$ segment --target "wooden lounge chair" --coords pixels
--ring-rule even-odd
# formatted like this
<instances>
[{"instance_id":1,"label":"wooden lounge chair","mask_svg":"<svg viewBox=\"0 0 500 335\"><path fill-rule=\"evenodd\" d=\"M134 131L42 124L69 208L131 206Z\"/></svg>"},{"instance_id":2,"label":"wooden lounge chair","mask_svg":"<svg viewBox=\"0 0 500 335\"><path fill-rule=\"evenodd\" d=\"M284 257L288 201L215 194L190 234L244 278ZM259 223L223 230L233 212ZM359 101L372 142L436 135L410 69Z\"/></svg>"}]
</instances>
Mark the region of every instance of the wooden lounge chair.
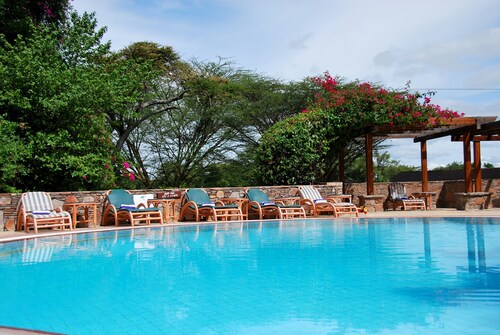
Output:
<instances>
[{"instance_id":1,"label":"wooden lounge chair","mask_svg":"<svg viewBox=\"0 0 500 335\"><path fill-rule=\"evenodd\" d=\"M115 189L107 192L105 201L103 206L102 225L106 225L112 221L117 227L122 222L127 221L133 226L140 223L144 223L148 225L155 223L163 224L161 212L158 208L154 207L144 208L140 208L135 205L133 195L128 191L121 189Z\"/></svg>"},{"instance_id":2,"label":"wooden lounge chair","mask_svg":"<svg viewBox=\"0 0 500 335\"><path fill-rule=\"evenodd\" d=\"M389 193L388 197L384 203L384 209L387 209L392 202L393 211L400 207L404 210L416 209L420 209L425 210L426 208L424 200L419 198L415 198L413 195L407 196L404 184L395 182L388 185Z\"/></svg>"},{"instance_id":3,"label":"wooden lounge chair","mask_svg":"<svg viewBox=\"0 0 500 335\"><path fill-rule=\"evenodd\" d=\"M39 228L59 228L64 230L66 228L73 229L73 227L70 213L59 208L54 208L50 195L45 192L28 192L21 195L20 201L18 205L18 215L17 230L21 230L24 226L25 233L29 231L32 226L36 234Z\"/></svg>"},{"instance_id":4,"label":"wooden lounge chair","mask_svg":"<svg viewBox=\"0 0 500 335\"><path fill-rule=\"evenodd\" d=\"M213 202L205 190L197 188L192 189L188 189L181 200L181 209L179 215L179 221L184 221L193 220L197 222L204 220L212 219L213 221L226 220L243 220L242 210L235 204L228 204L226 205L220 201Z\"/></svg>"},{"instance_id":5,"label":"wooden lounge chair","mask_svg":"<svg viewBox=\"0 0 500 335\"><path fill-rule=\"evenodd\" d=\"M299 186L299 192L301 199L299 202L303 207L315 217L322 213L328 212L333 213L334 217L337 217L341 215L354 215L358 218L358 211L357 207L353 204L349 202L338 202L333 199L329 201L321 196L320 192L315 187L307 185L307 186Z\"/></svg>"},{"instance_id":6,"label":"wooden lounge chair","mask_svg":"<svg viewBox=\"0 0 500 335\"><path fill-rule=\"evenodd\" d=\"M257 214L259 221L267 217L282 219L302 218L306 218L306 214L303 207L297 204L287 205L277 202L271 201L266 193L259 189L254 188L246 190L246 195L249 200L248 207L248 215L249 219L252 214Z\"/></svg>"}]
</instances>

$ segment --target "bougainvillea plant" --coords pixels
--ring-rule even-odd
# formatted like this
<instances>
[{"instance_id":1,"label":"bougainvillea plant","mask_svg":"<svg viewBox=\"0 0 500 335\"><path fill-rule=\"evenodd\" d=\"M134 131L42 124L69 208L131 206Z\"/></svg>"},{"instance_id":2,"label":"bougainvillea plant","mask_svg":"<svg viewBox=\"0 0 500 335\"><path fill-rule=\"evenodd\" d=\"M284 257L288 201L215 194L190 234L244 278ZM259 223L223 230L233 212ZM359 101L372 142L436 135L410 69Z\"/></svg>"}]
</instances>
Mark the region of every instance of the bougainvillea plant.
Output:
<instances>
[{"instance_id":1,"label":"bougainvillea plant","mask_svg":"<svg viewBox=\"0 0 500 335\"><path fill-rule=\"evenodd\" d=\"M431 103L432 92L422 93L418 92L410 93L409 89L394 91L390 91L380 86L365 82L354 82L345 84L339 79L333 77L326 71L322 77L315 77L311 79L319 88L315 95L315 100L304 112L315 111L319 110L344 116L349 120L355 121L353 125L355 129L359 126L371 126L385 124L397 127L425 126L430 127L447 122L451 119L463 116L455 111L442 108L438 105Z\"/></svg>"},{"instance_id":2,"label":"bougainvillea plant","mask_svg":"<svg viewBox=\"0 0 500 335\"><path fill-rule=\"evenodd\" d=\"M447 123L451 119L463 116L456 112L431 103L432 92L423 94L416 92L411 94L409 89L392 91L374 84L357 82L345 83L326 72L323 76L311 78L316 87L312 103L298 115L275 124L261 137L257 155L257 171L265 184L300 184L323 180L324 172L337 157L337 151L346 147L362 134L365 127L381 125L400 129L425 128Z\"/></svg>"}]
</instances>

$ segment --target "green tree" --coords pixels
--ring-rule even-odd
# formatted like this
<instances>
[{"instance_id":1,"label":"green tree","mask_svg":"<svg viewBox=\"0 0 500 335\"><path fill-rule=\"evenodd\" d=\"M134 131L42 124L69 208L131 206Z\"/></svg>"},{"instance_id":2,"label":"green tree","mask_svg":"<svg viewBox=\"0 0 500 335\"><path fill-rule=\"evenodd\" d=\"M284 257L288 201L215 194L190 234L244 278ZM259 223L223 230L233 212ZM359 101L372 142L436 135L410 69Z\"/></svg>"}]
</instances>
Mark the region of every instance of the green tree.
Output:
<instances>
[{"instance_id":1,"label":"green tree","mask_svg":"<svg viewBox=\"0 0 500 335\"><path fill-rule=\"evenodd\" d=\"M387 182L391 180L391 178L402 172L419 170L419 168L417 167L400 164L400 161L392 159L389 152L379 150L385 148L382 145L380 149L374 150L374 178L376 182ZM353 182L366 182L366 161L364 155L358 157L350 164L348 166L346 170L346 179Z\"/></svg>"},{"instance_id":2,"label":"green tree","mask_svg":"<svg viewBox=\"0 0 500 335\"><path fill-rule=\"evenodd\" d=\"M454 161L454 162L448 164L444 166L440 166L433 169L431 170L437 171L450 170L454 170L463 169L464 167L463 163L458 162Z\"/></svg>"},{"instance_id":3,"label":"green tree","mask_svg":"<svg viewBox=\"0 0 500 335\"><path fill-rule=\"evenodd\" d=\"M7 121L0 115L0 142L3 144L0 147L0 193L9 192L15 192L19 191L20 180L26 175L27 171L23 164L26 158L31 155L30 150L23 142L17 134L17 129L20 125L14 122Z\"/></svg>"},{"instance_id":4,"label":"green tree","mask_svg":"<svg viewBox=\"0 0 500 335\"><path fill-rule=\"evenodd\" d=\"M235 116L235 111L241 98L238 80L241 74L240 70L233 67L230 63L220 60L216 62L202 62L194 61L192 67L197 76L185 84L188 93L178 104L178 108L169 110L153 119L148 129L147 152L152 153L150 162L150 166L154 166L154 174L158 185L167 186L204 186L207 180L213 180L213 176L206 176L213 166L225 162L226 158L238 152L240 144L236 141L237 135L235 129L238 120Z\"/></svg>"},{"instance_id":5,"label":"green tree","mask_svg":"<svg viewBox=\"0 0 500 335\"><path fill-rule=\"evenodd\" d=\"M168 46L162 46L152 42L138 42L132 44L120 51L111 55L103 61L105 74L108 81L101 92L102 100L106 101L98 109L107 116L107 121L113 132L116 149L120 151L124 158L133 163L131 168L137 178L136 187L150 187L152 182L147 157L144 141L150 130L150 119L178 109L178 103L186 93L185 81L189 79L192 74L192 70L188 64L182 61L174 50Z\"/></svg>"},{"instance_id":6,"label":"green tree","mask_svg":"<svg viewBox=\"0 0 500 335\"><path fill-rule=\"evenodd\" d=\"M108 53L109 45L100 43L104 29L96 30L96 22L93 15L85 14L81 17L72 12L71 18L63 26L47 25L33 27L33 34L27 37L20 36L13 45L4 39L1 40L0 55L0 109L6 112L5 119L18 124L15 129L16 135L31 155L22 159L23 171L16 182L16 189L29 190L41 189L50 191L108 187L115 183L115 172L108 167L113 165L111 157L116 155L110 139L110 133L106 126L104 115L95 112L100 102L97 98L103 84L100 66L94 62Z\"/></svg>"}]
</instances>

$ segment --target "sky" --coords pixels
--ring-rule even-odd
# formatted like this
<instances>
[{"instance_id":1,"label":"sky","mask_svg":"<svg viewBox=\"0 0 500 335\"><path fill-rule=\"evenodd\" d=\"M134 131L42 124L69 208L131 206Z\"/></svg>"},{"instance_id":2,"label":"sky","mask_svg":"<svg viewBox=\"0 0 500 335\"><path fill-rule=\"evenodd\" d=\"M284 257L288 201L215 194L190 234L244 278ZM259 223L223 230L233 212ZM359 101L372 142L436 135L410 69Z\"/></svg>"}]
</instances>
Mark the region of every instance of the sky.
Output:
<instances>
[{"instance_id":1,"label":"sky","mask_svg":"<svg viewBox=\"0 0 500 335\"><path fill-rule=\"evenodd\" d=\"M185 60L196 59L211 62L221 57L231 60L238 66L270 77L287 81L298 81L310 76L317 76L327 71L348 81L358 80L376 83L392 89L403 88L409 83L411 88L421 92L434 91L433 103L469 116L489 116L500 117L500 0L421 0L415 1L387 0L174 0L72 0L73 7L80 13L94 11L100 27L108 27L104 40L111 40L112 50L119 50L134 42L149 41L170 46ZM463 162L463 146L461 142L451 142L450 137L427 141L429 169L455 162ZM404 165L420 166L420 145L409 139L388 140L390 156ZM489 162L500 168L499 142L481 142L482 163Z\"/></svg>"}]
</instances>

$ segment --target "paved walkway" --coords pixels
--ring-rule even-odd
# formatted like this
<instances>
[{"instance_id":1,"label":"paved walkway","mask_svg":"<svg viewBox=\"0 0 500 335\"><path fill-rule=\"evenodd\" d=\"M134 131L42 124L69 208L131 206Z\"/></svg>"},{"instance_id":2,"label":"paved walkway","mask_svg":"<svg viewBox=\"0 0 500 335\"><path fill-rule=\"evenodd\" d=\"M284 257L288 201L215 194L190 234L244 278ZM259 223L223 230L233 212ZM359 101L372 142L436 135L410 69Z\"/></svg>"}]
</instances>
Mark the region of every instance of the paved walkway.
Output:
<instances>
[{"instance_id":1,"label":"paved walkway","mask_svg":"<svg viewBox=\"0 0 500 335\"><path fill-rule=\"evenodd\" d=\"M459 211L455 209L440 209L425 211L418 210L408 211L396 211L370 212L365 215L361 213L358 217L363 218L400 218L423 217L493 217L500 218L500 208L494 208L496 209L479 210ZM68 233L68 229L64 232L60 231L47 230L43 230L38 234L34 234L33 231L27 234L23 232L14 232L6 231L0 232L0 242L3 242L50 235L58 235ZM118 227L110 226L102 227L98 226L97 228L77 228L75 232L80 233L95 231L100 231L120 229L130 229L130 226L124 226ZM174 222L163 226L186 225L192 225L197 223L189 222ZM141 229L147 226L137 226L133 228ZM159 225L151 225L155 227Z\"/></svg>"}]
</instances>

